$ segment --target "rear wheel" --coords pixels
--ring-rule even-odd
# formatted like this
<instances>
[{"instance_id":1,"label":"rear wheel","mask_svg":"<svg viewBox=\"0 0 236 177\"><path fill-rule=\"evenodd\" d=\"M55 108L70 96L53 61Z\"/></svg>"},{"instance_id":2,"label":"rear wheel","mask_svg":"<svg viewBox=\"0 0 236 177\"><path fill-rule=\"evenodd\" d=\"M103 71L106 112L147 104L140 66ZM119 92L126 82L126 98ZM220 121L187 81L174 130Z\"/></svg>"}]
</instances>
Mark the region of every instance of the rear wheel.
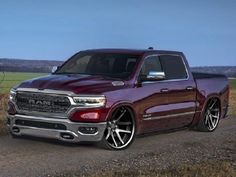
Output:
<instances>
[{"instance_id":1,"label":"rear wheel","mask_svg":"<svg viewBox=\"0 0 236 177\"><path fill-rule=\"evenodd\" d=\"M200 121L197 127L200 131L210 132L214 131L217 127L219 122L220 116L220 103L218 99L216 98L212 98L214 99L209 100L206 106L203 118Z\"/></svg>"},{"instance_id":2,"label":"rear wheel","mask_svg":"<svg viewBox=\"0 0 236 177\"><path fill-rule=\"evenodd\" d=\"M112 115L112 119L107 122L107 128L106 128L102 142L104 146L110 149L119 150L126 148L131 144L134 138L135 132L135 123L134 116L130 108L126 107L120 107L116 109Z\"/></svg>"}]
</instances>

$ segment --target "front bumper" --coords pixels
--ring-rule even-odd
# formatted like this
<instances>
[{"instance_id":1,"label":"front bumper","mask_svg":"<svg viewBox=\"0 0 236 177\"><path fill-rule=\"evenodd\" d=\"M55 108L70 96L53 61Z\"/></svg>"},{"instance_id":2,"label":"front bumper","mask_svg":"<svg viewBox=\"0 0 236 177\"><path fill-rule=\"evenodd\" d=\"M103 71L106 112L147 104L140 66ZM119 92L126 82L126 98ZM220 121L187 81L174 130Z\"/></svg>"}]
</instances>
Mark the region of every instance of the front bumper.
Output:
<instances>
[{"instance_id":1,"label":"front bumper","mask_svg":"<svg viewBox=\"0 0 236 177\"><path fill-rule=\"evenodd\" d=\"M29 116L25 115L21 115L16 114L16 115L7 115L8 122L8 126L10 131L13 135L22 136L22 135L39 137L46 138L57 139L62 141L71 142L80 142L84 141L89 142L97 142L102 140L106 126L107 126L106 122L94 123L82 123L72 122L68 119L60 119L43 117ZM80 130L88 130L93 129L93 132L84 131L86 132Z\"/></svg>"}]
</instances>

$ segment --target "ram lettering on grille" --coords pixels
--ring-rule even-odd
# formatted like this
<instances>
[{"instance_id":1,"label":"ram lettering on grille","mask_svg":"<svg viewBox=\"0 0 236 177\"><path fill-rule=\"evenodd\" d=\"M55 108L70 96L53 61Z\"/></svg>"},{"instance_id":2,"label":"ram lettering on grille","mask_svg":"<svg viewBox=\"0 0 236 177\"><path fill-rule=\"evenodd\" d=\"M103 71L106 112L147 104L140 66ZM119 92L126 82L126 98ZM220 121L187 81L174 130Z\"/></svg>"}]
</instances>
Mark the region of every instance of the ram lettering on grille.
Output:
<instances>
[{"instance_id":1,"label":"ram lettering on grille","mask_svg":"<svg viewBox=\"0 0 236 177\"><path fill-rule=\"evenodd\" d=\"M70 106L70 102L68 98L65 96L60 96L47 94L37 93L25 93L21 92L16 94L16 103L19 110L26 111L49 112L47 113L66 113L68 110Z\"/></svg>"}]
</instances>

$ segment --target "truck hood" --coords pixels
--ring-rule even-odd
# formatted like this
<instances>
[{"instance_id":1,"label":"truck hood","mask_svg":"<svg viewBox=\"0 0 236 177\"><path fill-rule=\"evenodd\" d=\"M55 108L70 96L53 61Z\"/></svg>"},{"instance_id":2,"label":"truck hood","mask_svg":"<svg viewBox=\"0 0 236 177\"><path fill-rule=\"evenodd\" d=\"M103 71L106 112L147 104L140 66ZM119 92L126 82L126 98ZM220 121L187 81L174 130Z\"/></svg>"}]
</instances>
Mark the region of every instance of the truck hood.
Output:
<instances>
[{"instance_id":1,"label":"truck hood","mask_svg":"<svg viewBox=\"0 0 236 177\"><path fill-rule=\"evenodd\" d=\"M73 92L77 94L83 93L84 94L96 94L123 88L127 87L127 86L123 81L119 81L105 78L100 76L82 75L70 75L60 75L52 74L54 75L50 75L33 79L22 82L17 88L34 88L42 90L47 89L69 91Z\"/></svg>"}]
</instances>

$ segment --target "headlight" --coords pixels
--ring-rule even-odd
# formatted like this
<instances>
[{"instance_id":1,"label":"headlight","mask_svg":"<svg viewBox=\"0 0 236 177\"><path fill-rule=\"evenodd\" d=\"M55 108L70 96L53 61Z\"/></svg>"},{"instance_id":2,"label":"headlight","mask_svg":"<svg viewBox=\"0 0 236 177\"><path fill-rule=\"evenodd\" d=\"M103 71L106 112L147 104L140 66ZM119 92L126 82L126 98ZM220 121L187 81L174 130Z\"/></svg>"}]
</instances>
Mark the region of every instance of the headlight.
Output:
<instances>
[{"instance_id":1,"label":"headlight","mask_svg":"<svg viewBox=\"0 0 236 177\"><path fill-rule=\"evenodd\" d=\"M11 89L10 91L9 98L10 101L15 101L16 91L15 89Z\"/></svg>"},{"instance_id":2,"label":"headlight","mask_svg":"<svg viewBox=\"0 0 236 177\"><path fill-rule=\"evenodd\" d=\"M101 107L105 106L106 101L105 96L75 96L77 97L73 97L74 102L78 105L82 106L95 107Z\"/></svg>"}]
</instances>

